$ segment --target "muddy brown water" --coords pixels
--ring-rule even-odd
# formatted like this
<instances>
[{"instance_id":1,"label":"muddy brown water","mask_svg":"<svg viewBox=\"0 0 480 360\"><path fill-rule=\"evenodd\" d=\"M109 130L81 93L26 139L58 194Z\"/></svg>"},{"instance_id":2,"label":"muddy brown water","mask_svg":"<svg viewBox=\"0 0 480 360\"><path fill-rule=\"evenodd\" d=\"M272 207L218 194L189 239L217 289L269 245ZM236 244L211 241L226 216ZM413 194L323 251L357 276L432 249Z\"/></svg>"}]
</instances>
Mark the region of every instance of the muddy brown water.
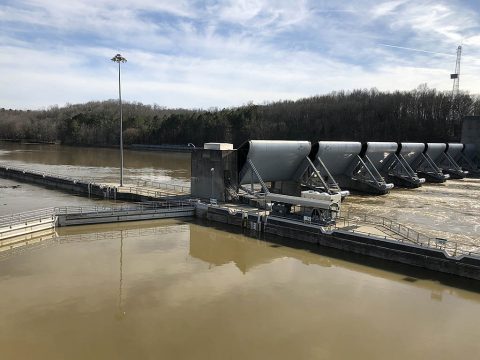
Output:
<instances>
[{"instance_id":1,"label":"muddy brown water","mask_svg":"<svg viewBox=\"0 0 480 360\"><path fill-rule=\"evenodd\" d=\"M431 359L475 358L480 350L478 335L480 331L480 294L447 286L435 281L412 277L247 237L194 222L163 221L65 228L60 229L59 237L44 244L0 259L0 347L4 359L353 359Z\"/></svg>"},{"instance_id":2,"label":"muddy brown water","mask_svg":"<svg viewBox=\"0 0 480 360\"><path fill-rule=\"evenodd\" d=\"M164 220L121 224L60 228L57 237L0 256L0 359L368 359L427 359L476 358L480 351L480 293L475 285L450 286L456 284L455 277L446 281L413 270L383 269L323 252L297 249L245 236L232 229L191 221ZM451 181L444 185L428 185L416 190L396 190L384 197L351 196L343 205L346 210L365 211L390 217L416 228L474 238L478 215L478 180ZM106 181L118 177L118 153L112 149L88 149L36 145L0 144L0 162L78 176L93 174ZM0 214L50 206L103 204L98 201L0 178ZM147 179L188 184L190 176L189 154L125 152L128 181Z\"/></svg>"},{"instance_id":3,"label":"muddy brown water","mask_svg":"<svg viewBox=\"0 0 480 360\"><path fill-rule=\"evenodd\" d=\"M71 147L56 145L27 145L15 143L0 142L0 164L23 168L80 179L86 179L100 183L118 183L120 175L119 164L119 153L117 149ZM186 153L166 153L134 151L126 150L124 154L124 184L135 184L139 182L158 182L189 186L190 180L190 155ZM0 179L0 215L48 207L102 205L111 203L95 199L89 199L12 180Z\"/></svg>"}]
</instances>

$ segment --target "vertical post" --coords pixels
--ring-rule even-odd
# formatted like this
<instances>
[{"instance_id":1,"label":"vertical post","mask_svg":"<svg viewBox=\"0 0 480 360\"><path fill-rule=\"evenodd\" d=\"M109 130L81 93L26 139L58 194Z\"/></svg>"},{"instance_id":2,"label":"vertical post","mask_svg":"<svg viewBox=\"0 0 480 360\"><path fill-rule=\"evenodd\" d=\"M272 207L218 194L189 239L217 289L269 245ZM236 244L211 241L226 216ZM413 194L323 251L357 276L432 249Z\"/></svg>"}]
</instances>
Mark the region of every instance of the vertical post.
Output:
<instances>
[{"instance_id":1,"label":"vertical post","mask_svg":"<svg viewBox=\"0 0 480 360\"><path fill-rule=\"evenodd\" d=\"M119 96L120 118L120 187L124 186L123 185L123 166L124 162L123 157L123 113L122 109L121 90L121 63L125 63L127 61L122 55L118 54L116 54L111 60L118 63L118 84Z\"/></svg>"},{"instance_id":2,"label":"vertical post","mask_svg":"<svg viewBox=\"0 0 480 360\"><path fill-rule=\"evenodd\" d=\"M118 63L118 71L119 91L119 95L120 117L120 185L122 188L123 184L123 167L124 163L123 156L123 114L122 110L121 89L121 71L120 60Z\"/></svg>"},{"instance_id":3,"label":"vertical post","mask_svg":"<svg viewBox=\"0 0 480 360\"><path fill-rule=\"evenodd\" d=\"M215 169L213 168L211 168L211 195L211 199L215 198L214 197L213 194L214 196L214 173Z\"/></svg>"}]
</instances>

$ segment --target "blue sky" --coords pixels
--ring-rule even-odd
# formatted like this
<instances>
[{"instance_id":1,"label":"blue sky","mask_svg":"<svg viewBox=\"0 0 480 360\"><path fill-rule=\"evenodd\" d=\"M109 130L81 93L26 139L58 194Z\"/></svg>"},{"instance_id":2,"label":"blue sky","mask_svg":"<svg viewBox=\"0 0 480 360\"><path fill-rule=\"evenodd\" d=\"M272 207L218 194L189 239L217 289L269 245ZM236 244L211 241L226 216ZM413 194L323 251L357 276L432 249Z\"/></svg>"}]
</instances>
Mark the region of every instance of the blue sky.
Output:
<instances>
[{"instance_id":1,"label":"blue sky","mask_svg":"<svg viewBox=\"0 0 480 360\"><path fill-rule=\"evenodd\" d=\"M480 93L480 0L395 0L391 1L371 0L348 1L272 0L203 1L125 0L68 0L0 0L0 108L36 109L56 105L117 98L117 68L109 59L119 52L129 60L122 67L123 99L169 107L202 108L236 106L250 102L261 103L283 99L295 99L333 91L375 87L380 90L410 90L423 83L440 90L450 90L452 85L449 75L454 70L456 49L459 44L463 44L463 52L460 88L476 94Z\"/></svg>"}]
</instances>

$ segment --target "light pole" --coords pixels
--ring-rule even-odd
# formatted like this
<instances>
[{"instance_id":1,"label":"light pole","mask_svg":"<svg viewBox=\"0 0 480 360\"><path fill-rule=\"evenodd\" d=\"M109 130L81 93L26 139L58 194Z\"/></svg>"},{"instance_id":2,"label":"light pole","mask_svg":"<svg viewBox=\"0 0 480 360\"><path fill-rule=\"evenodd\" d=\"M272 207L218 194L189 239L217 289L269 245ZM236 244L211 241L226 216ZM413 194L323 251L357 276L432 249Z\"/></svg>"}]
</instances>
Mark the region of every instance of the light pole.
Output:
<instances>
[{"instance_id":1,"label":"light pole","mask_svg":"<svg viewBox=\"0 0 480 360\"><path fill-rule=\"evenodd\" d=\"M123 116L122 111L121 88L121 69L120 64L123 63L127 62L126 58L125 58L120 54L116 54L111 60L114 62L118 63L118 74L119 92L119 96L120 118L120 163L121 161L120 168L120 187L124 186L123 185L123 162L124 164L123 157Z\"/></svg>"},{"instance_id":2,"label":"light pole","mask_svg":"<svg viewBox=\"0 0 480 360\"><path fill-rule=\"evenodd\" d=\"M215 169L213 168L211 168L211 196L211 200L212 202L214 191L214 173Z\"/></svg>"}]
</instances>

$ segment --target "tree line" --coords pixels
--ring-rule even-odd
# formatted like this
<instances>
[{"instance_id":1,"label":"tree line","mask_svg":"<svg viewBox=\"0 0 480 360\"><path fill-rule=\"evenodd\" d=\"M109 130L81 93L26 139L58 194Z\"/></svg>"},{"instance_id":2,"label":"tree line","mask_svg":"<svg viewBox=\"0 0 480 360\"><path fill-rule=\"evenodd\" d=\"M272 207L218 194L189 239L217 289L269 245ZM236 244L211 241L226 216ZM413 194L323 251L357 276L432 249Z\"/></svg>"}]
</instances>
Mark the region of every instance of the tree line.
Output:
<instances>
[{"instance_id":1,"label":"tree line","mask_svg":"<svg viewBox=\"0 0 480 360\"><path fill-rule=\"evenodd\" d=\"M462 117L469 115L480 115L480 97L463 92L454 97L448 92L443 92L421 86L413 91L382 92L375 89L334 92L293 101L286 100L259 105L249 104L233 108L202 110L172 109L132 102L123 104L123 135L125 144L183 144L192 143L198 146L206 142L230 142L237 146L249 139L289 139L317 141L322 140L449 142L460 141ZM108 146L118 145L119 139L119 109L117 100L91 102L60 107L54 106L44 110L22 110L0 109L0 139L52 142L57 141L69 145Z\"/></svg>"}]
</instances>

